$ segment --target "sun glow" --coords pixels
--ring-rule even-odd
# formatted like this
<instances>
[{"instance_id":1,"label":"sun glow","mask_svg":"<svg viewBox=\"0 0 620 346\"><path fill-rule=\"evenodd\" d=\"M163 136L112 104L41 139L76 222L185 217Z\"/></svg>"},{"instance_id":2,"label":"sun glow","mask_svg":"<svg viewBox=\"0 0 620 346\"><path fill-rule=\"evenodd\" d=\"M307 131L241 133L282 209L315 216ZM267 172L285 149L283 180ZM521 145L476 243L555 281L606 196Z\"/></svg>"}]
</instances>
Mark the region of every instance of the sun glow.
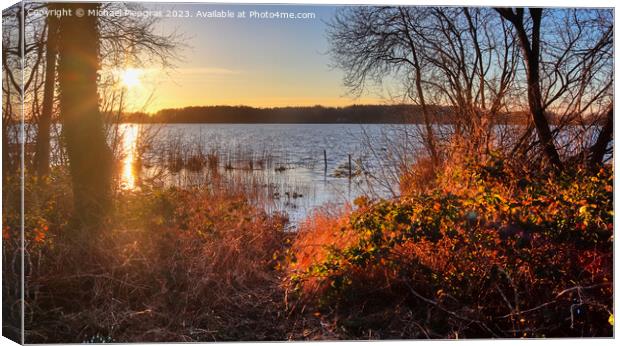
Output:
<instances>
[{"instance_id":1,"label":"sun glow","mask_svg":"<svg viewBox=\"0 0 620 346\"><path fill-rule=\"evenodd\" d=\"M128 68L121 71L121 81L124 86L129 89L132 88L136 87L141 85L141 80L142 70L133 68Z\"/></svg>"}]
</instances>

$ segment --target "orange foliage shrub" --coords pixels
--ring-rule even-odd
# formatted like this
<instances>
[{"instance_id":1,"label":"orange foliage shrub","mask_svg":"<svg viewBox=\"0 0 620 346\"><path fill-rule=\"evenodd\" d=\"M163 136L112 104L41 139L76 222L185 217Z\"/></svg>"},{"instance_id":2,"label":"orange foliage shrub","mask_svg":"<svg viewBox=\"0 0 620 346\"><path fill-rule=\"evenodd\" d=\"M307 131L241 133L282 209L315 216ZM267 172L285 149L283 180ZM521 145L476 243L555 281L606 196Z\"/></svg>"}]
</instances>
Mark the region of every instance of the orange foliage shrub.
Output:
<instances>
[{"instance_id":1,"label":"orange foliage shrub","mask_svg":"<svg viewBox=\"0 0 620 346\"><path fill-rule=\"evenodd\" d=\"M327 260L331 247L339 247L344 248L352 245L356 239L355 235L348 225L348 218L343 215L347 215L350 208L344 208L344 210L335 212L325 209L316 211L299 225L295 239L287 253L287 270L290 275L303 272L315 263ZM319 288L316 278L308 277L307 285L305 287L307 295Z\"/></svg>"},{"instance_id":2,"label":"orange foliage shrub","mask_svg":"<svg viewBox=\"0 0 620 346\"><path fill-rule=\"evenodd\" d=\"M484 164L470 164L439 176L435 188L427 192L412 193L398 200L361 201L356 210L339 218L349 221L337 227L347 231L336 233L321 228L321 223L301 236L304 242L316 235L332 234L332 241L322 239L323 248L305 248L296 241L292 250L303 248L305 258L315 260L291 264L289 286L301 300L333 313L338 321L361 320L351 334L370 329L387 337L395 337L405 326L414 322L421 325L405 337L441 337L610 336L614 328L607 322L612 314L613 175L609 167L593 174L580 169L555 175L515 175L498 159ZM380 322L370 317L378 314L384 316ZM388 311L403 311L397 315Z\"/></svg>"}]
</instances>

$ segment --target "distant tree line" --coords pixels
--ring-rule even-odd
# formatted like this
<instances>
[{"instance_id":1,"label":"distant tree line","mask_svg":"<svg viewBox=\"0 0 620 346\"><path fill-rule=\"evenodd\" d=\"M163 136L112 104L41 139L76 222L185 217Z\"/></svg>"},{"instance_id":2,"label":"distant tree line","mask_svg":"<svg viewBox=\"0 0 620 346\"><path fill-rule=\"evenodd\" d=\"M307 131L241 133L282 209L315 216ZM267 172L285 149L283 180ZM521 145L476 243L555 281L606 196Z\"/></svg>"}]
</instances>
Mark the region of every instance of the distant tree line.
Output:
<instances>
[{"instance_id":1,"label":"distant tree line","mask_svg":"<svg viewBox=\"0 0 620 346\"><path fill-rule=\"evenodd\" d=\"M326 107L322 106L302 107L290 107L258 108L246 106L206 106L188 107L176 109L164 109L152 114L141 112L127 113L119 119L123 122L144 123L352 123L367 124L380 123L403 124L407 123L416 124L421 124L425 122L424 115L420 106L416 105L400 104L396 105L354 105L343 107ZM446 124L453 123L454 112L450 107L428 106L433 109L432 122L436 124ZM528 114L505 114L497 116L498 122L503 123L517 123L526 121Z\"/></svg>"}]
</instances>

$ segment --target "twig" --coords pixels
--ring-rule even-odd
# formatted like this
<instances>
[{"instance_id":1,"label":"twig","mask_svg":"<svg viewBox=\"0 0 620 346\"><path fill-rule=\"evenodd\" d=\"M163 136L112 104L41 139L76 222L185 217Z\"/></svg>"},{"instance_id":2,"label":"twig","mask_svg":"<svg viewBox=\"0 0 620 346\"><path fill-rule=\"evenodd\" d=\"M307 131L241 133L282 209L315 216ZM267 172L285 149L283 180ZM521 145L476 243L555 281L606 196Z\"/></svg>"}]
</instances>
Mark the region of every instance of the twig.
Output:
<instances>
[{"instance_id":1,"label":"twig","mask_svg":"<svg viewBox=\"0 0 620 346\"><path fill-rule=\"evenodd\" d=\"M423 296L413 289L413 288L406 280L402 280L405 284L414 295L421 300L427 303L436 307L446 313L458 319L469 322L478 324L490 333L494 337L498 337L484 322L466 317L460 315L452 311L448 310L443 307L437 302L433 300L427 298Z\"/></svg>"},{"instance_id":2,"label":"twig","mask_svg":"<svg viewBox=\"0 0 620 346\"><path fill-rule=\"evenodd\" d=\"M532 312L553 304L557 303L557 299L563 295L569 292L577 290L578 291L590 289L604 286L608 286L612 283L602 283L598 284L589 286L577 286L566 289L557 294L555 298L551 301L542 304L533 308L513 313L498 317L499 318L506 318L516 316L527 313Z\"/></svg>"}]
</instances>

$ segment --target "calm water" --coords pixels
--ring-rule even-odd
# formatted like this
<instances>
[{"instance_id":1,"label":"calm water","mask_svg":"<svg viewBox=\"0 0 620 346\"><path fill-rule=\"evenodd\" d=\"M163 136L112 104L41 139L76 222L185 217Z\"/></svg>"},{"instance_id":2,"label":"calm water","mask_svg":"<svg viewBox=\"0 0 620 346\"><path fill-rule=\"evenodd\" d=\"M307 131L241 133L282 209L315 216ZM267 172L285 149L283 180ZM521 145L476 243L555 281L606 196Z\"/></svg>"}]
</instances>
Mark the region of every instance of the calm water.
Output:
<instances>
[{"instance_id":1,"label":"calm water","mask_svg":"<svg viewBox=\"0 0 620 346\"><path fill-rule=\"evenodd\" d=\"M184 186L195 185L199 186L215 176L226 180L234 186L247 185L256 197L262 200L269 210L286 212L293 223L302 219L315 208L332 204L340 205L368 192L367 183L369 175L378 170L385 171L386 162L380 159L386 149L380 145L382 138L394 138L404 125L299 124L124 124L119 127L124 155L121 177L122 188L131 189L139 188L139 183L148 179L155 184ZM183 153L182 161L186 163L196 157L218 157L217 163L192 168L179 164L175 167L177 153ZM135 169L137 156L145 157L140 169ZM369 149L369 141L376 145L374 150ZM351 176L349 176L349 156L351 156ZM379 194L389 194L387 190L379 190Z\"/></svg>"}]
</instances>

